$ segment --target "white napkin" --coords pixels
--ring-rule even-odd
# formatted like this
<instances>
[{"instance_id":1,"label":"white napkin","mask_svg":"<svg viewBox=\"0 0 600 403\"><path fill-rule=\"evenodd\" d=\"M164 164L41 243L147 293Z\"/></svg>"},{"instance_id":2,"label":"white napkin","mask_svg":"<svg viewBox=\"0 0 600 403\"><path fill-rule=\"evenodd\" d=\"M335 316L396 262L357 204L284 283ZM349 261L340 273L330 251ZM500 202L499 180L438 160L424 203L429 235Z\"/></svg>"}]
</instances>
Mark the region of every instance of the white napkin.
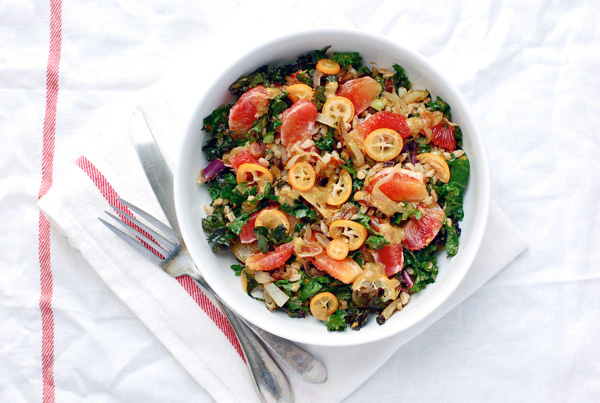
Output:
<instances>
[{"instance_id":1,"label":"white napkin","mask_svg":"<svg viewBox=\"0 0 600 403\"><path fill-rule=\"evenodd\" d=\"M81 270L95 270L106 283L166 347L199 384L217 401L258 401L247 369L241 357L237 341L214 303L187 278L173 279L110 233L97 218L119 195L166 222L142 170L130 138L127 118L132 111L125 111L102 133L102 138L73 163L73 167L61 178L57 178L48 194L40 201L39 206L55 227L61 231L75 248L79 249L90 265ZM307 347L325 362L329 375L326 383L317 385L305 382L282 366L290 381L297 401L338 401L346 397L388 360L400 346L412 339L470 295L526 248L526 242L500 209L492 202L487 230L478 256L466 280L439 311L425 321L400 336L359 347L339 348ZM190 105L178 95L170 98L167 89L173 85L158 85L145 98L141 107L168 162L174 161L187 114L182 105ZM180 113L178 117L173 111L174 104Z\"/></svg>"}]
</instances>

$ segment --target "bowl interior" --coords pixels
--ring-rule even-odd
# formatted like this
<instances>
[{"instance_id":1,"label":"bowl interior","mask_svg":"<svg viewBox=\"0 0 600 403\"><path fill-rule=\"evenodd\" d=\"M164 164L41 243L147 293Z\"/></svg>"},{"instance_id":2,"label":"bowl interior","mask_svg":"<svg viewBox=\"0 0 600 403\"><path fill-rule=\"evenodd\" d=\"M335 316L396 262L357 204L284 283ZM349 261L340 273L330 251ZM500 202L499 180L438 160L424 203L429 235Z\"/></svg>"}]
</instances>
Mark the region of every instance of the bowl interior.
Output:
<instances>
[{"instance_id":1,"label":"bowl interior","mask_svg":"<svg viewBox=\"0 0 600 403\"><path fill-rule=\"evenodd\" d=\"M271 41L243 56L214 81L209 90L199 98L197 108L185 134L175 175L175 198L178 220L187 246L196 264L209 284L222 300L243 317L267 331L285 338L307 344L337 346L361 344L396 335L409 329L424 320L443 304L468 273L481 242L487 220L490 192L488 160L482 138L464 100L456 88L420 55L396 43L381 37L354 31L325 30L300 33ZM427 89L435 96L441 96L452 108L452 120L462 127L464 148L471 162L471 173L464 200L465 218L461 224L462 230L459 253L449 261L442 252L439 257L439 273L436 281L414 296L404 310L395 314L382 326L377 325L373 317L361 331L330 332L314 318L290 319L285 313L268 311L262 303L251 299L242 291L240 280L229 267L236 262L231 253L212 254L201 226L201 219L206 215L203 206L211 201L206 189L197 185L195 179L201 168L208 164L200 148L205 140L202 130L202 120L218 106L236 101L226 90L238 77L266 64L271 66L294 62L298 56L331 45L333 51L359 51L365 65L373 61L382 67L390 67L395 63L404 67L415 89Z\"/></svg>"}]
</instances>

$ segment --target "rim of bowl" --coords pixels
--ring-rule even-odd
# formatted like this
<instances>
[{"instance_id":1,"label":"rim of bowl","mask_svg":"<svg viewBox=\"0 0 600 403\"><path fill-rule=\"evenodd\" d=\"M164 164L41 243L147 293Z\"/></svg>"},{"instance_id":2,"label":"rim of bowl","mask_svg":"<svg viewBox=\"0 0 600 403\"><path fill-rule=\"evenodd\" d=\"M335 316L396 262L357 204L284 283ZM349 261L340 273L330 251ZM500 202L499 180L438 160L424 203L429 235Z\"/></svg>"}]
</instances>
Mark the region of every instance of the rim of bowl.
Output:
<instances>
[{"instance_id":1,"label":"rim of bowl","mask_svg":"<svg viewBox=\"0 0 600 403\"><path fill-rule=\"evenodd\" d=\"M204 93L198 96L196 106L186 129L180 149L175 172L174 190L176 210L178 217L186 217L189 208L181 194L193 179L186 158L193 130L197 135L198 122L204 118L199 113L207 94L223 91L222 82L231 70L236 70L243 66L245 60L256 54L264 54L274 46L302 37L307 37L311 44L320 37L336 36L343 37L345 41L376 41L392 51L396 50L414 60L411 64L416 64L425 68L424 77L431 81L440 83L452 96L452 101L448 102L454 110L460 109L461 120L459 124L468 137L472 151L468 154L472 168L475 156L477 171L477 183L473 183L473 169L471 172L467 189L477 187L471 215L479 220L469 228L470 242L465 245L461 242L461 249L455 259L460 256L460 272L454 272L443 288L435 290L434 294L429 293L426 300L428 309L423 315L393 326L380 326L376 332L367 335L349 330L342 332L326 332L332 337L318 337L308 339L266 317L270 312L264 308L265 316L254 317L246 310L231 303L226 294L218 296L241 316L267 331L290 340L312 345L331 346L348 346L368 343L405 333L423 322L441 307L456 290L470 270L482 241L487 222L491 197L491 184L489 162L486 148L475 119L463 96L455 85L446 79L444 75L421 54L388 38L376 34L355 30L330 28L323 29L299 31L266 41L238 57L214 80ZM196 241L192 235L189 220L179 219L183 240L189 239ZM202 253L196 250L195 244L186 243L195 263L201 261ZM213 288L214 280L210 272L198 269ZM238 76L254 70L249 68ZM427 288L434 288L436 283L431 283ZM278 64L271 61L265 61L269 64Z\"/></svg>"}]
</instances>

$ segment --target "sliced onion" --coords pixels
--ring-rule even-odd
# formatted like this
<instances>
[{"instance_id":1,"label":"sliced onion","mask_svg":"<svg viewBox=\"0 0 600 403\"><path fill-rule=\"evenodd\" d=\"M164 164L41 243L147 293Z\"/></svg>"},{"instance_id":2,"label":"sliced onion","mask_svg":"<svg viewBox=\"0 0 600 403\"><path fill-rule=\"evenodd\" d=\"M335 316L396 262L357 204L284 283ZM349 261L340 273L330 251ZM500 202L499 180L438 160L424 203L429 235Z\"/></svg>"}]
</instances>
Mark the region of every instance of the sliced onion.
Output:
<instances>
[{"instance_id":1,"label":"sliced onion","mask_svg":"<svg viewBox=\"0 0 600 403\"><path fill-rule=\"evenodd\" d=\"M204 183L211 180L215 178L217 174L221 172L226 166L225 162L217 158L212 161L208 166L203 169L200 175L201 181L200 183Z\"/></svg>"},{"instance_id":2,"label":"sliced onion","mask_svg":"<svg viewBox=\"0 0 600 403\"><path fill-rule=\"evenodd\" d=\"M317 116L316 121L326 125L330 127L334 128L338 125L337 124L336 120L327 115L326 115L322 113L318 113Z\"/></svg>"},{"instance_id":3,"label":"sliced onion","mask_svg":"<svg viewBox=\"0 0 600 403\"><path fill-rule=\"evenodd\" d=\"M274 281L273 277L271 277L269 273L262 271L255 271L254 275L254 279L260 284L264 284L273 282Z\"/></svg>"},{"instance_id":4,"label":"sliced onion","mask_svg":"<svg viewBox=\"0 0 600 403\"><path fill-rule=\"evenodd\" d=\"M321 79L323 76L322 72L319 72L321 71L315 69L314 73L313 74L313 90L316 90L318 86L320 86Z\"/></svg>"},{"instance_id":5,"label":"sliced onion","mask_svg":"<svg viewBox=\"0 0 600 403\"><path fill-rule=\"evenodd\" d=\"M414 284L413 280L412 279L406 269L403 269L401 274L403 278L406 283L408 288L412 288Z\"/></svg>"},{"instance_id":6,"label":"sliced onion","mask_svg":"<svg viewBox=\"0 0 600 403\"><path fill-rule=\"evenodd\" d=\"M397 95L389 92L382 92L381 97L382 98L392 103L394 112L398 113L405 114L408 112L408 107L404 101Z\"/></svg>"},{"instance_id":7,"label":"sliced onion","mask_svg":"<svg viewBox=\"0 0 600 403\"><path fill-rule=\"evenodd\" d=\"M318 242L326 249L330 241L324 234L318 232L314 234Z\"/></svg>"},{"instance_id":8,"label":"sliced onion","mask_svg":"<svg viewBox=\"0 0 600 403\"><path fill-rule=\"evenodd\" d=\"M280 308L286 303L289 298L289 296L282 291L275 285L271 282L272 283L267 283L263 285L265 295L270 296L275 302Z\"/></svg>"}]
</instances>

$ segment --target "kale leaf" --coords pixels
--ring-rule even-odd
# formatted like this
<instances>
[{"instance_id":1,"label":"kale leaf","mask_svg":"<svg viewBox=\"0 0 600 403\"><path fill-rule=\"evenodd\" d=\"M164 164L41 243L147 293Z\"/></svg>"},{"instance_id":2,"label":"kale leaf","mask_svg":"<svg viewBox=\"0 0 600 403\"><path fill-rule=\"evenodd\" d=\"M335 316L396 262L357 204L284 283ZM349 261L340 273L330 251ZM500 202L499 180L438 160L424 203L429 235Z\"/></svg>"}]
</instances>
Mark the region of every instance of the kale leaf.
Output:
<instances>
[{"instance_id":1,"label":"kale leaf","mask_svg":"<svg viewBox=\"0 0 600 403\"><path fill-rule=\"evenodd\" d=\"M281 210L290 215L294 216L299 219L304 219L310 222L316 221L317 216L316 211L308 206L304 204L298 202L291 206L285 203L281 204Z\"/></svg>"},{"instance_id":2,"label":"kale leaf","mask_svg":"<svg viewBox=\"0 0 600 403\"><path fill-rule=\"evenodd\" d=\"M335 62L339 63L341 67L346 67L344 66L352 65L356 67L362 67L362 56L357 52L334 52L334 53L331 59Z\"/></svg>"},{"instance_id":3,"label":"kale leaf","mask_svg":"<svg viewBox=\"0 0 600 403\"><path fill-rule=\"evenodd\" d=\"M396 90L401 87L408 89L412 88L411 87L411 83L407 76L405 71L404 68L397 64L395 64L392 66L395 72L395 76L394 77L396 84Z\"/></svg>"},{"instance_id":4,"label":"kale leaf","mask_svg":"<svg viewBox=\"0 0 600 403\"><path fill-rule=\"evenodd\" d=\"M262 226L258 226L254 228L254 233L256 234L259 248L264 253L268 253L271 245L277 246L284 243L291 242L292 237L288 235L286 227L282 224L271 230L269 228Z\"/></svg>"},{"instance_id":5,"label":"kale leaf","mask_svg":"<svg viewBox=\"0 0 600 403\"><path fill-rule=\"evenodd\" d=\"M390 244L390 242L386 240L384 236L379 234L377 235L371 235L367 238L365 242L368 247L372 249L379 250L385 246Z\"/></svg>"},{"instance_id":6,"label":"kale leaf","mask_svg":"<svg viewBox=\"0 0 600 403\"><path fill-rule=\"evenodd\" d=\"M411 275L413 282L413 286L409 290L410 293L416 293L425 288L427 284L434 283L438 272L436 246L431 244L420 250L414 251L410 251L405 248L404 253L405 260L404 267L413 271Z\"/></svg>"},{"instance_id":7,"label":"kale leaf","mask_svg":"<svg viewBox=\"0 0 600 403\"><path fill-rule=\"evenodd\" d=\"M451 109L449 105L441 98L437 96L435 101L431 102L428 102L427 105L428 110L433 111L439 111L443 113L446 118L449 118Z\"/></svg>"},{"instance_id":8,"label":"kale leaf","mask_svg":"<svg viewBox=\"0 0 600 403\"><path fill-rule=\"evenodd\" d=\"M346 321L346 311L339 309L333 313L325 323L328 331L344 331L348 325Z\"/></svg>"},{"instance_id":9,"label":"kale leaf","mask_svg":"<svg viewBox=\"0 0 600 403\"><path fill-rule=\"evenodd\" d=\"M315 141L315 145L321 150L326 152L330 152L334 150L335 149L336 141L333 136L335 129L331 127L328 131L327 135L321 137Z\"/></svg>"}]
</instances>

